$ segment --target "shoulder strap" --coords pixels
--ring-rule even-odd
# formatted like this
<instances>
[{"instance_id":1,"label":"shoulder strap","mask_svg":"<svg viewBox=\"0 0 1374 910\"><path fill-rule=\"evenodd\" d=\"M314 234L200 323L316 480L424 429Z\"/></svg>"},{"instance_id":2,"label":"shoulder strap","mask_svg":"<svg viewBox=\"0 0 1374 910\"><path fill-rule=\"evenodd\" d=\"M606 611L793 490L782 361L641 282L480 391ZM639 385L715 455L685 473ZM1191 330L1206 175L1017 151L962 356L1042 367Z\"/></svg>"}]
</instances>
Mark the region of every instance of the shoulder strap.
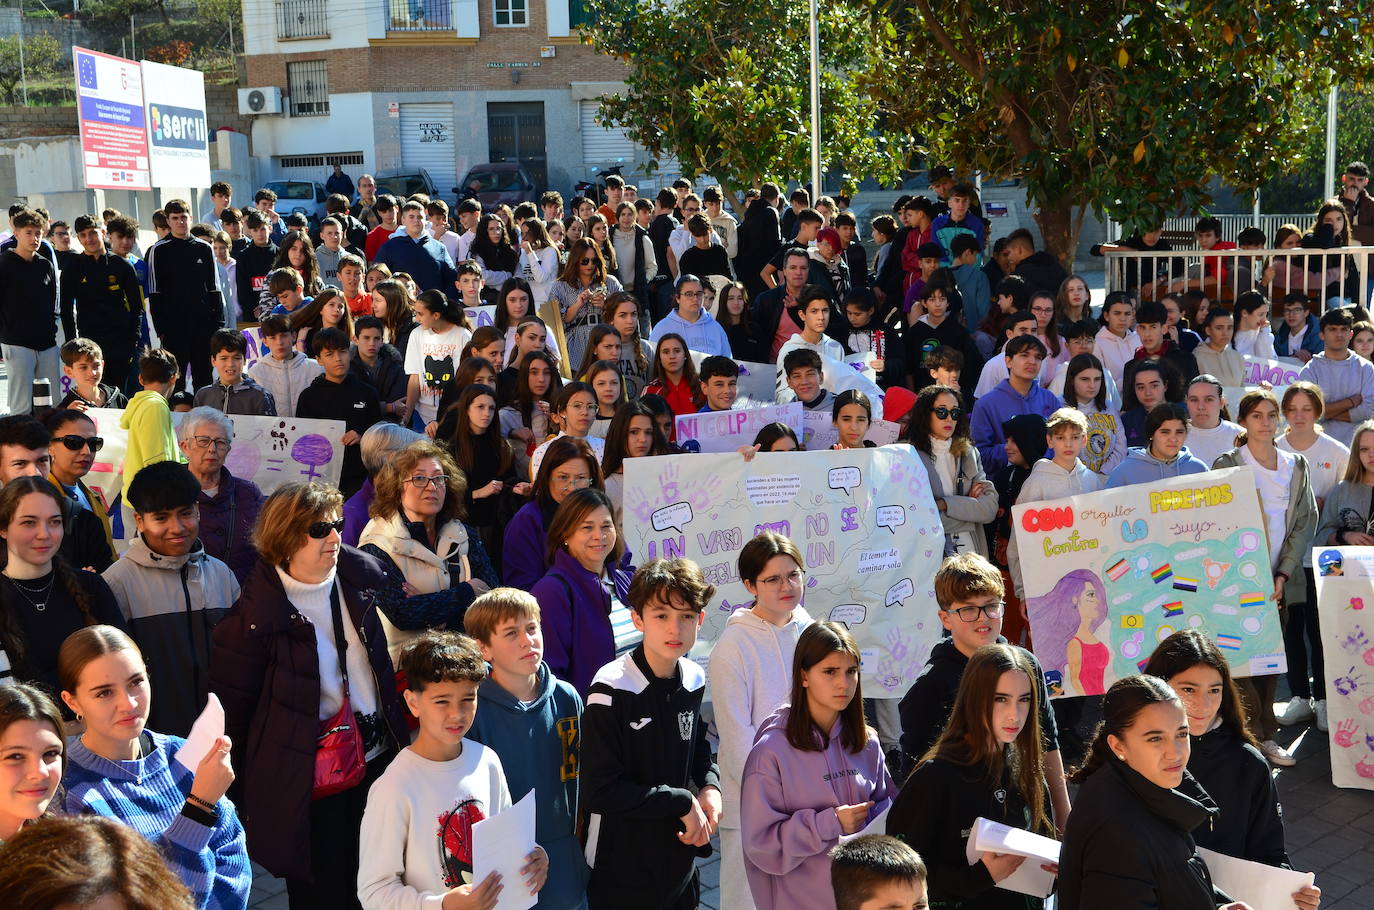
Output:
<instances>
[{"instance_id":1,"label":"shoulder strap","mask_svg":"<svg viewBox=\"0 0 1374 910\"><path fill-rule=\"evenodd\" d=\"M350 690L346 662L347 642L342 617L342 609L339 597L339 585L336 577L335 583L331 585L329 594L331 613L343 693L345 699L349 698Z\"/></svg>"}]
</instances>

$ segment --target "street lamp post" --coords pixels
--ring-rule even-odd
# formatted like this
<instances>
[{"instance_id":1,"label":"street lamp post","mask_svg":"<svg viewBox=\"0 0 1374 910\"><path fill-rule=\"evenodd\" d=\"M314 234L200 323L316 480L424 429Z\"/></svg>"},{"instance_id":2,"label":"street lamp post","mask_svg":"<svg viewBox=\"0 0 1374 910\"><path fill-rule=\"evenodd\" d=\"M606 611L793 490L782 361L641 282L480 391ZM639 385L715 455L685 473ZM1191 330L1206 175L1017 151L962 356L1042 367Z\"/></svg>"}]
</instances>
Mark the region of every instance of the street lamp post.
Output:
<instances>
[{"instance_id":1,"label":"street lamp post","mask_svg":"<svg viewBox=\"0 0 1374 910\"><path fill-rule=\"evenodd\" d=\"M820 112L819 71L818 0L809 0L809 38L810 56L809 79L810 109L811 173L813 202L822 195L821 178Z\"/></svg>"}]
</instances>

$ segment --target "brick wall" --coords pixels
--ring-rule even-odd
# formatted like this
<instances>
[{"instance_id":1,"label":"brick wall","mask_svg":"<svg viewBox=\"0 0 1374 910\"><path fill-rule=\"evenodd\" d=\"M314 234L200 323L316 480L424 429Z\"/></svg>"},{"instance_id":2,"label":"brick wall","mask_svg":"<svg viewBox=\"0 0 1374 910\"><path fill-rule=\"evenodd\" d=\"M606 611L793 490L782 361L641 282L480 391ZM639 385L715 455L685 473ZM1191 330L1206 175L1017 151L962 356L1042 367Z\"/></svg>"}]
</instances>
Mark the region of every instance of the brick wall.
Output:
<instances>
[{"instance_id":1,"label":"brick wall","mask_svg":"<svg viewBox=\"0 0 1374 910\"><path fill-rule=\"evenodd\" d=\"M25 107L21 106L0 106L0 139L40 136L78 135L76 106ZM211 131L226 127L248 134L251 130L251 118L238 115L237 85L208 85L206 91L208 125Z\"/></svg>"}]
</instances>

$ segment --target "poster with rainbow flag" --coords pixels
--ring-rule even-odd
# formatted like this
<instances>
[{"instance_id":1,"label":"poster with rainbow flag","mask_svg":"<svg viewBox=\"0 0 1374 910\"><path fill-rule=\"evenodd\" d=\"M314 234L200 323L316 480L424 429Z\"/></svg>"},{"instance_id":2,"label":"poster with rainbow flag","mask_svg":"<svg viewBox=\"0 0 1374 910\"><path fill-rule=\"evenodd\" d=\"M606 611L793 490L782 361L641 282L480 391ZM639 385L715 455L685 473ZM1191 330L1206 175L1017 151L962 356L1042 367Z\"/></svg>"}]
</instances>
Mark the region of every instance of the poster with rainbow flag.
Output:
<instances>
[{"instance_id":1,"label":"poster with rainbow flag","mask_svg":"<svg viewBox=\"0 0 1374 910\"><path fill-rule=\"evenodd\" d=\"M1101 695L1116 679L1138 672L1159 642L1180 629L1199 629L1212 637L1237 676L1270 675L1287 670L1267 543L1252 469L1238 467L1014 507L1012 514L1034 650L1054 696Z\"/></svg>"}]
</instances>

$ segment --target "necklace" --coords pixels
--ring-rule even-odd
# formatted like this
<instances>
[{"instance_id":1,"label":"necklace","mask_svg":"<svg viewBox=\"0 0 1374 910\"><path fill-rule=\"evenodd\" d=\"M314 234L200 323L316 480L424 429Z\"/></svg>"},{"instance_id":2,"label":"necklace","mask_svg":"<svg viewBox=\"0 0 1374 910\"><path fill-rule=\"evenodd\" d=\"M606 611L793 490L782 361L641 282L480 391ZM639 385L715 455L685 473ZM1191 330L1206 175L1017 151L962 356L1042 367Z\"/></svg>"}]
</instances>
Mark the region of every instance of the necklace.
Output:
<instances>
[{"instance_id":1,"label":"necklace","mask_svg":"<svg viewBox=\"0 0 1374 910\"><path fill-rule=\"evenodd\" d=\"M55 573L50 576L46 585L36 588L27 587L8 575L4 576L20 593L23 598L38 612L45 612L55 581ZM35 596L41 597L41 600L34 600Z\"/></svg>"}]
</instances>

